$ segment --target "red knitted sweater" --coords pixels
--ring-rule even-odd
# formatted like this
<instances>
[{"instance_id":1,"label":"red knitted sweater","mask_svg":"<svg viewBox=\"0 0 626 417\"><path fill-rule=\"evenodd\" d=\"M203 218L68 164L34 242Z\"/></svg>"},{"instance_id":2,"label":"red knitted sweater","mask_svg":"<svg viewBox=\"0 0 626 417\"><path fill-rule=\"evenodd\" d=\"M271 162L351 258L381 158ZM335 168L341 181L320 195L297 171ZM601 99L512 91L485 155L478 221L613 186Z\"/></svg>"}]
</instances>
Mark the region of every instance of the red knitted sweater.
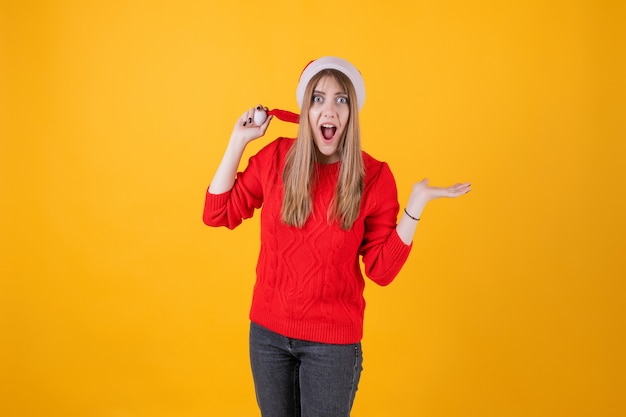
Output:
<instances>
[{"instance_id":1,"label":"red knitted sweater","mask_svg":"<svg viewBox=\"0 0 626 417\"><path fill-rule=\"evenodd\" d=\"M215 195L207 192L203 216L206 225L234 228L261 206L261 246L250 316L252 321L284 336L324 343L343 344L356 343L362 339L365 302L363 295L364 282L359 261L361 256L367 277L381 285L387 285L395 278L408 256L411 246L403 244L395 229L399 209L395 181L387 164L376 160L364 152L365 180L360 215L350 230L342 230L336 222L329 224L327 218L328 208L334 194L341 162L330 164L316 164L313 211L303 228L288 226L281 221L281 208L283 196L282 176L286 153L293 143L293 139L280 138L265 147L249 160L248 168L238 174L233 188L226 193Z\"/></svg>"}]
</instances>

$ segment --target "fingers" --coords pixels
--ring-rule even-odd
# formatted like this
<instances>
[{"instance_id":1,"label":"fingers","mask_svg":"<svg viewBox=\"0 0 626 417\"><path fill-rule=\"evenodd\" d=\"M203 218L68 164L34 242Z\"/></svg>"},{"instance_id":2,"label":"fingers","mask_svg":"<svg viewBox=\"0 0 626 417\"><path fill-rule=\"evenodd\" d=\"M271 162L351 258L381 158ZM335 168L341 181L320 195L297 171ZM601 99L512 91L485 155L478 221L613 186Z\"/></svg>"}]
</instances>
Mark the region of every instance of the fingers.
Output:
<instances>
[{"instance_id":1,"label":"fingers","mask_svg":"<svg viewBox=\"0 0 626 417\"><path fill-rule=\"evenodd\" d=\"M253 121L254 109L255 108L250 108L247 112L246 111L242 117L244 120L243 119L243 124L244 128L246 125L251 125Z\"/></svg>"},{"instance_id":2,"label":"fingers","mask_svg":"<svg viewBox=\"0 0 626 417\"><path fill-rule=\"evenodd\" d=\"M429 186L427 178L415 184L413 189L416 193L420 194L428 200L445 197L450 198L458 197L471 191L471 184L467 182L465 183L458 183L448 187Z\"/></svg>"},{"instance_id":3,"label":"fingers","mask_svg":"<svg viewBox=\"0 0 626 417\"><path fill-rule=\"evenodd\" d=\"M458 183L452 186L447 189L448 192L450 197L456 197L467 193L471 191L471 184L468 182L464 183Z\"/></svg>"},{"instance_id":4,"label":"fingers","mask_svg":"<svg viewBox=\"0 0 626 417\"><path fill-rule=\"evenodd\" d=\"M267 126L265 122L267 122L269 118L267 114L268 108L263 106L260 104L255 107L250 108L249 110L243 113L239 120L239 124L244 127L248 127L252 126L259 127L266 125Z\"/></svg>"},{"instance_id":5,"label":"fingers","mask_svg":"<svg viewBox=\"0 0 626 417\"><path fill-rule=\"evenodd\" d=\"M246 143L257 138L264 136L267 129L273 117L265 115L265 117L261 123L258 117L255 118L255 113L258 113L257 108L265 109L260 105L256 107L252 107L240 115L236 123L232 134Z\"/></svg>"}]
</instances>

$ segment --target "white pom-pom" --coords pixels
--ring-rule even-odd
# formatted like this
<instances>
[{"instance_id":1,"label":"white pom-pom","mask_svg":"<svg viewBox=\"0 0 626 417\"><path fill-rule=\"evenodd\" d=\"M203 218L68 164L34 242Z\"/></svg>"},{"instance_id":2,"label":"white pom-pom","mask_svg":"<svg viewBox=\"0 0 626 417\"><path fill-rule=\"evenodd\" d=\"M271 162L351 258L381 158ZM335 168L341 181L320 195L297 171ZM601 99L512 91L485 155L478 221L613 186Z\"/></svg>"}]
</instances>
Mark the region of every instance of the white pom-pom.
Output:
<instances>
[{"instance_id":1,"label":"white pom-pom","mask_svg":"<svg viewBox=\"0 0 626 417\"><path fill-rule=\"evenodd\" d=\"M261 108L262 109L255 109L254 116L253 120L256 125L261 125L265 122L267 118L267 114L265 110Z\"/></svg>"}]
</instances>

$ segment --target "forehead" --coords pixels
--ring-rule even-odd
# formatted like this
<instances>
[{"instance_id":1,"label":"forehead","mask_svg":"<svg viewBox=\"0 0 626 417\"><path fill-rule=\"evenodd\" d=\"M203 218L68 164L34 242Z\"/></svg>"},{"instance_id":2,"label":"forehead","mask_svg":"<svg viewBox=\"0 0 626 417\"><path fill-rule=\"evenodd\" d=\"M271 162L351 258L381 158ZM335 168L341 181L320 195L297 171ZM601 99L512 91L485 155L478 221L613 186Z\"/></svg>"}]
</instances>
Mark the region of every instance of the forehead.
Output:
<instances>
[{"instance_id":1,"label":"forehead","mask_svg":"<svg viewBox=\"0 0 626 417\"><path fill-rule=\"evenodd\" d=\"M330 75L323 75L319 80L313 89L320 91L324 91L329 90L341 92L346 94L346 89L342 85L334 76Z\"/></svg>"}]
</instances>

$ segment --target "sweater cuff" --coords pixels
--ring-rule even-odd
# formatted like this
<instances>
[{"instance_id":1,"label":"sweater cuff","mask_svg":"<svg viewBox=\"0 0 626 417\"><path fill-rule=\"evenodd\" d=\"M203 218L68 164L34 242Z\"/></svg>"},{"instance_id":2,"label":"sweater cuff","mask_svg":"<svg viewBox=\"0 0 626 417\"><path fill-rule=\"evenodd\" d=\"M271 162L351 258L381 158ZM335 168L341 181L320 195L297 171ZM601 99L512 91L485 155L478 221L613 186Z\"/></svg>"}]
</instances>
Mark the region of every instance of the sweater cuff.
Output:
<instances>
[{"instance_id":1,"label":"sweater cuff","mask_svg":"<svg viewBox=\"0 0 626 417\"><path fill-rule=\"evenodd\" d=\"M403 255L406 260L411 250L413 242L407 245L401 239L396 229L394 229L392 235L390 236L389 247L390 252L395 255L402 257Z\"/></svg>"},{"instance_id":2,"label":"sweater cuff","mask_svg":"<svg viewBox=\"0 0 626 417\"><path fill-rule=\"evenodd\" d=\"M213 194L209 192L207 187L205 202L205 211L213 212L218 211L224 207L229 199L231 194L232 189L223 193L217 194Z\"/></svg>"},{"instance_id":3,"label":"sweater cuff","mask_svg":"<svg viewBox=\"0 0 626 417\"><path fill-rule=\"evenodd\" d=\"M391 283L399 273L405 263L412 248L412 244L406 245L400 238L395 229L389 236L385 245L384 252L384 258L387 259L387 264L390 268L379 274L374 274L368 273L368 276L379 285L385 286Z\"/></svg>"},{"instance_id":4,"label":"sweater cuff","mask_svg":"<svg viewBox=\"0 0 626 417\"><path fill-rule=\"evenodd\" d=\"M399 236L395 228L389 239L387 249L389 254L392 258L396 260L395 267L388 276L388 280L380 285L387 285L392 282L399 273L408 258L409 255L412 248L412 242L408 245L403 242Z\"/></svg>"}]
</instances>

